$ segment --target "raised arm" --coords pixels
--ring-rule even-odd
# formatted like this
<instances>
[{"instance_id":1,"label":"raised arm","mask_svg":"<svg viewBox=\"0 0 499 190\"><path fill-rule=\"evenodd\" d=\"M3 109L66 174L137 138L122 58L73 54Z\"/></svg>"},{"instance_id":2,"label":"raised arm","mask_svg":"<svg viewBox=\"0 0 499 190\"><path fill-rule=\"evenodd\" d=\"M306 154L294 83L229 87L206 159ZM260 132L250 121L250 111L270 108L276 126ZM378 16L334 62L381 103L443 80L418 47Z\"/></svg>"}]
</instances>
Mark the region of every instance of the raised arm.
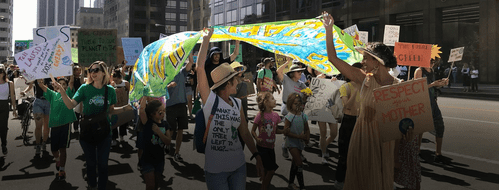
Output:
<instances>
[{"instance_id":1,"label":"raised arm","mask_svg":"<svg viewBox=\"0 0 499 190\"><path fill-rule=\"evenodd\" d=\"M200 50L198 54L198 57L196 65L197 73L198 87L201 97L203 104L206 104L206 102L210 93L210 88L208 83L206 74L205 69L205 61L209 43L211 37L213 33L213 29L212 28L208 29L207 28L208 33L209 34L203 37L203 41L201 45Z\"/></svg>"},{"instance_id":2,"label":"raised arm","mask_svg":"<svg viewBox=\"0 0 499 190\"><path fill-rule=\"evenodd\" d=\"M286 57L286 63L285 63L278 68L276 72L277 72L278 79L281 83L283 80L284 75L284 71L288 66L289 68L289 63L292 62L292 59L288 57Z\"/></svg>"},{"instance_id":3,"label":"raised arm","mask_svg":"<svg viewBox=\"0 0 499 190\"><path fill-rule=\"evenodd\" d=\"M72 109L78 105L78 102L68 97L65 90L62 87L56 80L52 85L53 85L55 90L56 88L61 95L61 97L64 103L68 109Z\"/></svg>"},{"instance_id":4,"label":"raised arm","mask_svg":"<svg viewBox=\"0 0 499 190\"><path fill-rule=\"evenodd\" d=\"M188 58L189 61L188 64L186 64L185 68L188 73L191 71L192 67L192 66L194 63L193 54L191 53Z\"/></svg>"},{"instance_id":5,"label":"raised arm","mask_svg":"<svg viewBox=\"0 0 499 190\"><path fill-rule=\"evenodd\" d=\"M140 99L140 105L139 114L140 122L141 120L142 124L146 124L148 120L147 115L145 112L146 104L146 102L148 98L144 96Z\"/></svg>"},{"instance_id":6,"label":"raised arm","mask_svg":"<svg viewBox=\"0 0 499 190\"><path fill-rule=\"evenodd\" d=\"M37 82L39 87L44 91L42 92L46 92L47 91L47 87L44 83L43 79L37 79L36 82Z\"/></svg>"},{"instance_id":7,"label":"raised arm","mask_svg":"<svg viewBox=\"0 0 499 190\"><path fill-rule=\"evenodd\" d=\"M230 60L233 61L236 59L239 54L239 46L240 42L241 41L237 40L235 42L235 48L233 53L232 51L232 54L230 56Z\"/></svg>"},{"instance_id":8,"label":"raised arm","mask_svg":"<svg viewBox=\"0 0 499 190\"><path fill-rule=\"evenodd\" d=\"M328 57L329 61L346 77L357 83L362 84L363 81L365 77L365 73L361 70L357 68L351 66L347 63L339 58L337 56L334 44L333 29L334 21L333 17L326 12L324 12L322 17L321 20L325 28L326 32L326 41Z\"/></svg>"}]
</instances>

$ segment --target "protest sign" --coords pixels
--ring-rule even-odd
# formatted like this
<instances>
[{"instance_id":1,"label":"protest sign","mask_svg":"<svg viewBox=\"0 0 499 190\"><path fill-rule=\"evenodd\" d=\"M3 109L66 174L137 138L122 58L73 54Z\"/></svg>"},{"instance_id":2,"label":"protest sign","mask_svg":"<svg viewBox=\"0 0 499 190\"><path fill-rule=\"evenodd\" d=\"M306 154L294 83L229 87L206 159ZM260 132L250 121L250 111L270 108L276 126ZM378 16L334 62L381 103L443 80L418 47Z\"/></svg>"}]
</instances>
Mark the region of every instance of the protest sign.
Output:
<instances>
[{"instance_id":1,"label":"protest sign","mask_svg":"<svg viewBox=\"0 0 499 190\"><path fill-rule=\"evenodd\" d=\"M239 53L236 58L235 61L240 62L240 63L243 62L242 57L242 46L240 43L239 48ZM235 46L236 45L232 44L230 46L230 52L228 53L232 54L235 48Z\"/></svg>"},{"instance_id":2,"label":"protest sign","mask_svg":"<svg viewBox=\"0 0 499 190\"><path fill-rule=\"evenodd\" d=\"M385 25L384 36L383 43L388 46L394 46L396 41L397 43L399 40L400 30L400 26L396 25Z\"/></svg>"},{"instance_id":3,"label":"protest sign","mask_svg":"<svg viewBox=\"0 0 499 190\"><path fill-rule=\"evenodd\" d=\"M368 38L369 34L367 31L359 31L359 40L365 44L369 43L368 42Z\"/></svg>"},{"instance_id":4,"label":"protest sign","mask_svg":"<svg viewBox=\"0 0 499 190\"><path fill-rule=\"evenodd\" d=\"M434 129L433 123L431 106L429 97L427 80L425 77L420 79L412 80L395 85L384 86L376 89L373 92L375 100L376 118L383 142L385 142L402 138L402 134L405 134L408 128L413 128L414 135L420 134Z\"/></svg>"},{"instance_id":5,"label":"protest sign","mask_svg":"<svg viewBox=\"0 0 499 190\"><path fill-rule=\"evenodd\" d=\"M62 37L58 37L40 44L22 52L15 54L15 59L20 68L21 73L28 81L32 81L38 79L48 78L51 74L56 77L61 76L68 76L72 75L72 67L71 54L67 55L67 52L70 52L70 49L65 49Z\"/></svg>"},{"instance_id":6,"label":"protest sign","mask_svg":"<svg viewBox=\"0 0 499 190\"><path fill-rule=\"evenodd\" d=\"M464 51L464 47L461 47L457 48L451 49L449 58L448 62L452 62L461 61L463 56Z\"/></svg>"},{"instance_id":7,"label":"protest sign","mask_svg":"<svg viewBox=\"0 0 499 190\"><path fill-rule=\"evenodd\" d=\"M333 116L329 108L334 105L333 94L346 82L340 80L332 81L329 79L324 79L312 78L311 82L310 87L314 95L309 96L307 100L304 111L308 116L310 120L324 122L336 122L336 120Z\"/></svg>"},{"instance_id":8,"label":"protest sign","mask_svg":"<svg viewBox=\"0 0 499 190\"><path fill-rule=\"evenodd\" d=\"M355 24L351 26L342 30L345 32L354 38L354 39L359 40L360 40L359 32L358 28L356 24Z\"/></svg>"},{"instance_id":9,"label":"protest sign","mask_svg":"<svg viewBox=\"0 0 499 190\"><path fill-rule=\"evenodd\" d=\"M397 64L400 65L420 67L430 67L431 56L432 50L432 46L431 44L427 44L409 43L395 42L395 44L394 53L397 59Z\"/></svg>"},{"instance_id":10,"label":"protest sign","mask_svg":"<svg viewBox=\"0 0 499 190\"><path fill-rule=\"evenodd\" d=\"M22 100L20 99L24 96L21 96L21 92L22 92L28 87L26 79L18 77L19 78L14 78L14 82L15 94L16 100ZM27 90L26 96L30 97L34 97L34 92L33 90L29 90L28 92Z\"/></svg>"},{"instance_id":11,"label":"protest sign","mask_svg":"<svg viewBox=\"0 0 499 190\"><path fill-rule=\"evenodd\" d=\"M117 46L116 51L117 59L116 63L118 64L122 64L125 60L125 57L123 48L121 46Z\"/></svg>"},{"instance_id":12,"label":"protest sign","mask_svg":"<svg viewBox=\"0 0 499 190\"><path fill-rule=\"evenodd\" d=\"M127 65L134 65L142 51L144 47L143 46L142 38L138 37L134 37L136 38L121 38L124 55L127 62Z\"/></svg>"},{"instance_id":13,"label":"protest sign","mask_svg":"<svg viewBox=\"0 0 499 190\"><path fill-rule=\"evenodd\" d=\"M33 31L33 46L35 46L39 44L47 42L58 37L61 37L61 44L64 48L67 51L64 51L64 57L69 57L71 62L73 62L71 58L72 54L71 47L70 34L70 26L66 25L62 26L56 26L46 27L34 28ZM56 76L55 73L54 76Z\"/></svg>"},{"instance_id":14,"label":"protest sign","mask_svg":"<svg viewBox=\"0 0 499 190\"><path fill-rule=\"evenodd\" d=\"M32 45L32 41L34 40L15 40L15 45L14 54L16 54L30 48L30 45Z\"/></svg>"},{"instance_id":15,"label":"protest sign","mask_svg":"<svg viewBox=\"0 0 499 190\"><path fill-rule=\"evenodd\" d=\"M78 48L71 48L71 54L72 60L74 63L78 63Z\"/></svg>"},{"instance_id":16,"label":"protest sign","mask_svg":"<svg viewBox=\"0 0 499 190\"><path fill-rule=\"evenodd\" d=\"M116 39L117 31L116 29L78 29L78 52L79 64L86 67L90 66L93 62L98 61L103 61L109 66L113 66L117 64L117 56L116 49L117 43Z\"/></svg>"},{"instance_id":17,"label":"protest sign","mask_svg":"<svg viewBox=\"0 0 499 190\"><path fill-rule=\"evenodd\" d=\"M278 54L275 54L275 58L276 68L280 68L279 67L286 63L286 56ZM289 70L289 65L288 67L284 69L283 73L287 73Z\"/></svg>"}]
</instances>

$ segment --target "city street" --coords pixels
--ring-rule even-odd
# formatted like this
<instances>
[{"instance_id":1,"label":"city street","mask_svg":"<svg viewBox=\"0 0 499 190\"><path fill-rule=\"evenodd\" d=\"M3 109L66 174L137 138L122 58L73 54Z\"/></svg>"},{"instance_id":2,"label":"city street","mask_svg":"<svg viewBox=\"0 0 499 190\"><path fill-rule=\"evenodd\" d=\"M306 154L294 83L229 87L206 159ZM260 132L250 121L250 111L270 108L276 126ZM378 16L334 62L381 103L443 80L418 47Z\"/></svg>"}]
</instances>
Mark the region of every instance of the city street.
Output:
<instances>
[{"instance_id":1,"label":"city street","mask_svg":"<svg viewBox=\"0 0 499 190\"><path fill-rule=\"evenodd\" d=\"M486 190L499 189L499 153L498 149L499 141L499 101L494 101L441 97L438 101L444 117L445 127L443 154L447 159L447 164L433 163L432 154L435 148L435 137L429 133L423 134L422 157L426 160L422 165L422 189L426 190L441 189L455 190L468 189ZM41 159L33 159L35 152L34 146L24 146L21 140L15 140L21 133L20 120L9 120L8 155L0 157L0 189L4 190L63 189L86 189L84 162L82 151L78 141L73 139L68 150L68 158L66 167L67 177L65 182L55 180L55 162L50 154L46 152ZM195 124L191 123L188 131L184 132L184 141L180 152L185 162L175 162L172 157L167 155L164 174L163 189L207 189L204 180L204 155L198 153L193 150L192 136ZM145 185L137 168L137 152L135 148L135 137L130 134L126 138L126 142L112 148L109 160L109 178L108 189L144 189ZM304 155L308 160L305 164L304 171L305 184L308 189L333 189L338 152L336 141L328 147L331 157L328 165L322 165L319 146L319 130L317 125L311 125L311 141L315 143L312 148L305 148ZM287 181L291 164L289 159L283 159L280 146L283 141L282 136L278 135L275 150L279 167L272 181L271 189L287 189ZM255 161L250 161L250 154L246 147L247 168L248 172L247 189L259 189L261 183L256 176ZM251 120L257 112L255 101L255 96L249 98L249 116ZM275 109L280 111L281 95L273 94L279 105ZM34 121L29 131L34 131Z\"/></svg>"}]
</instances>

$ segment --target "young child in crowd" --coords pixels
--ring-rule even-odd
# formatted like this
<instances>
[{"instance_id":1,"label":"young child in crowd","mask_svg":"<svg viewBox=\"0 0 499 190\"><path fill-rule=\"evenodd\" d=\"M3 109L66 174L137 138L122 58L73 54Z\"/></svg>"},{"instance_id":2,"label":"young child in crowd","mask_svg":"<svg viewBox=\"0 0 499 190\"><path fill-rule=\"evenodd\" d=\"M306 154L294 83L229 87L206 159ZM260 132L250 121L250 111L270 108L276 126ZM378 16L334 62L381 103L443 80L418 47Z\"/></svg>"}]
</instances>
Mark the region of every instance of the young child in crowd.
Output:
<instances>
[{"instance_id":1,"label":"young child in crowd","mask_svg":"<svg viewBox=\"0 0 499 190\"><path fill-rule=\"evenodd\" d=\"M67 156L66 149L69 148L70 142L69 133L70 135L70 124L76 120L76 116L73 110L67 108L62 99L61 95L57 92L50 89L45 86L43 80L39 79L37 82L41 89L44 91L43 96L49 101L51 114L50 115L49 123L51 141L51 150L54 157L56 161L56 169L58 170L57 179L60 180L65 180L66 176L65 170L66 160ZM59 82L66 92L70 98L74 95L74 90L68 87L68 80L64 78L60 78L56 81Z\"/></svg>"},{"instance_id":2,"label":"young child in crowd","mask_svg":"<svg viewBox=\"0 0 499 190\"><path fill-rule=\"evenodd\" d=\"M289 181L289 189L304 189L303 164L301 155L305 145L309 141L310 133L308 122L308 116L303 113L303 106L304 104L301 97L298 93L293 93L288 96L287 101L287 108L289 112L285 117L284 134L287 138L285 144L292 156L292 164L290 172ZM295 176L297 177L300 187L298 188L294 183Z\"/></svg>"},{"instance_id":3,"label":"young child in crowd","mask_svg":"<svg viewBox=\"0 0 499 190\"><path fill-rule=\"evenodd\" d=\"M140 120L143 125L143 130L141 133L144 143L144 149L141 158L140 158L142 170L141 171L144 177L144 180L146 184L146 190L150 190L157 189L164 169L165 162L164 155L165 157L164 148L165 145L169 145L171 141L169 131L170 127L167 122L163 120L165 112L165 108L162 102L158 100L153 100L146 103L149 98L143 97L140 101Z\"/></svg>"},{"instance_id":4,"label":"young child in crowd","mask_svg":"<svg viewBox=\"0 0 499 190\"><path fill-rule=\"evenodd\" d=\"M279 167L276 163L276 158L274 149L276 137L276 134L282 134L282 130L278 129L278 123L282 122L278 113L273 111L273 108L276 107L276 101L273 96L270 92L262 92L258 94L257 99L258 107L260 111L256 116L254 120L254 124L252 128L252 134L253 138L257 141L257 148L260 155L262 159L265 171L265 175L262 182L262 190L268 189L271 180L274 174L276 169ZM258 136L256 130L258 127Z\"/></svg>"}]
</instances>

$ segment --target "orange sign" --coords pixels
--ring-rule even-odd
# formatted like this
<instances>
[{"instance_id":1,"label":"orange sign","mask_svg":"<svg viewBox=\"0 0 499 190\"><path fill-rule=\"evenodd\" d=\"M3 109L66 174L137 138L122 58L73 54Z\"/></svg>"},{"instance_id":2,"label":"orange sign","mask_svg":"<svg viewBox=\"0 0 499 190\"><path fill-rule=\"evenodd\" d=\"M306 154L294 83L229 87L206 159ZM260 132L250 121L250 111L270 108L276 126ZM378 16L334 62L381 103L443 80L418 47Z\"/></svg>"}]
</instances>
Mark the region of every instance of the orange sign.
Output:
<instances>
[{"instance_id":1,"label":"orange sign","mask_svg":"<svg viewBox=\"0 0 499 190\"><path fill-rule=\"evenodd\" d=\"M397 59L397 64L400 65L410 66L423 67L430 67L431 56L432 50L432 45L430 44L408 43L405 43L397 42L395 44L394 53Z\"/></svg>"}]
</instances>

